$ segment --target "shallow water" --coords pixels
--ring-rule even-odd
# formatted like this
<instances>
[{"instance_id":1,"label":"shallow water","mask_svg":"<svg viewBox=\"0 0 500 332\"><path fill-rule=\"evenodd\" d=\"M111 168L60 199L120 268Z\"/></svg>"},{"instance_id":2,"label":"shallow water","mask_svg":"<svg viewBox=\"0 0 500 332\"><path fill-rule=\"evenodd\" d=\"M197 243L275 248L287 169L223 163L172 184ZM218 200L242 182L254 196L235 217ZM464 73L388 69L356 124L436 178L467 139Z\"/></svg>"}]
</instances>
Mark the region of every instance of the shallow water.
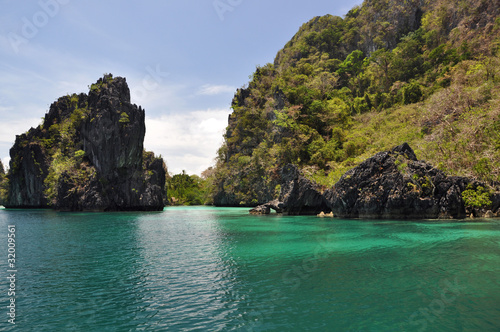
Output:
<instances>
[{"instance_id":1,"label":"shallow water","mask_svg":"<svg viewBox=\"0 0 500 332\"><path fill-rule=\"evenodd\" d=\"M157 213L62 213L40 210L0 210L0 258L0 271L5 277L1 292L0 329L10 331L8 287L8 225L15 225L16 255L15 306L15 330L24 331L317 331L500 331L500 221L464 222L425 221L417 222L343 220L300 216L250 216L247 209L225 209L205 207L169 208Z\"/></svg>"}]
</instances>

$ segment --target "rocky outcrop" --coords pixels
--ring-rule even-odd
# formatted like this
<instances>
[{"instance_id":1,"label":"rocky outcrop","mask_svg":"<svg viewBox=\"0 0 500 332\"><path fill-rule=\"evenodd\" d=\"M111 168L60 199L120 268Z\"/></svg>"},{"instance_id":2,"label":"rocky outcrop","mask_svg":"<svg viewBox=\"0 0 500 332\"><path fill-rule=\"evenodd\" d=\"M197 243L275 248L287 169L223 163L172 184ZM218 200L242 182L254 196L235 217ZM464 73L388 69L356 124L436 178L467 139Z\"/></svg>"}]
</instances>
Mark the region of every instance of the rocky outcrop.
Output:
<instances>
[{"instance_id":1,"label":"rocky outcrop","mask_svg":"<svg viewBox=\"0 0 500 332\"><path fill-rule=\"evenodd\" d=\"M291 215L315 215L323 211L327 211L328 209L326 202L321 192L321 188L315 183L304 177L302 173L296 165L288 164L283 167L281 175L282 180L279 201L283 203L283 211Z\"/></svg>"},{"instance_id":2,"label":"rocky outcrop","mask_svg":"<svg viewBox=\"0 0 500 332\"><path fill-rule=\"evenodd\" d=\"M165 194L165 166L162 158L155 158L153 153L145 152L143 146L145 131L145 113L142 108L130 103L130 91L124 78L106 75L91 86L89 94L66 96L53 103L45 117L43 125L31 129L25 134L16 137L16 142L11 150L10 185L7 207L16 208L40 208L53 207L60 210L82 211L93 210L105 211L128 210L161 210L164 206L163 202Z\"/></svg>"},{"instance_id":3,"label":"rocky outcrop","mask_svg":"<svg viewBox=\"0 0 500 332\"><path fill-rule=\"evenodd\" d=\"M329 206L336 216L346 218L373 218L406 219L464 218L468 216L461 193L474 181L463 177L446 176L443 172L422 161L418 161L412 149L405 143L389 151L378 153L343 175L334 187L326 191L324 195Z\"/></svg>"},{"instance_id":4,"label":"rocky outcrop","mask_svg":"<svg viewBox=\"0 0 500 332\"><path fill-rule=\"evenodd\" d=\"M16 137L16 144L10 149L10 158L9 185L8 198L4 205L8 207L25 208L46 208L48 203L44 194L45 186L44 181L48 174L49 164L49 158L46 153L44 148L40 142L34 141L34 137L41 133L41 130L32 128L29 132Z\"/></svg>"},{"instance_id":5,"label":"rocky outcrop","mask_svg":"<svg viewBox=\"0 0 500 332\"><path fill-rule=\"evenodd\" d=\"M288 165L283 168L280 199L259 206L249 211L253 214L269 214L271 209L290 214L316 214L320 216L333 216L345 218L422 219L440 219L474 217L491 217L500 216L500 193L489 192L481 198L483 206L466 205L463 198L464 191L468 190L474 195L485 194L487 185L464 177L450 176L426 163L418 160L414 152L408 144L405 143L389 151L378 153L344 174L334 187L321 193L319 186L304 177L295 165Z\"/></svg>"},{"instance_id":6,"label":"rocky outcrop","mask_svg":"<svg viewBox=\"0 0 500 332\"><path fill-rule=\"evenodd\" d=\"M112 176L125 169L131 173L142 169L143 142L145 134L145 113L140 106L130 104L130 93L124 78L115 78L108 82L109 78L105 77L97 82L89 93L88 106L90 111L82 125L81 137L83 142L83 149L99 173L106 177Z\"/></svg>"},{"instance_id":7,"label":"rocky outcrop","mask_svg":"<svg viewBox=\"0 0 500 332\"><path fill-rule=\"evenodd\" d=\"M284 203L283 203L278 200L273 200L273 201L263 204L249 210L250 214L270 214L271 210L273 210L277 212L278 213L283 213L284 207Z\"/></svg>"},{"instance_id":8,"label":"rocky outcrop","mask_svg":"<svg viewBox=\"0 0 500 332\"><path fill-rule=\"evenodd\" d=\"M322 212L329 212L329 209L318 185L305 177L296 165L290 164L283 167L281 174L281 189L279 199L259 206L251 210L250 213L255 214L268 214L271 208L279 213L285 213L289 215L316 215Z\"/></svg>"}]
</instances>

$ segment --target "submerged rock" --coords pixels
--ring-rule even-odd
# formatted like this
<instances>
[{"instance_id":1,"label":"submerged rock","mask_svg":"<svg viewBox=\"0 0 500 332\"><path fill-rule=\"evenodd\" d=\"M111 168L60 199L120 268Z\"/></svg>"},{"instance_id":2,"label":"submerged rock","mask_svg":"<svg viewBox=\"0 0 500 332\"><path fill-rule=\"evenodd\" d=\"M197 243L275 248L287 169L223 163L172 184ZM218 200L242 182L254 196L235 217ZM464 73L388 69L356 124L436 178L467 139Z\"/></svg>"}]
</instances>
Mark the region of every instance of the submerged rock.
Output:
<instances>
[{"instance_id":1,"label":"submerged rock","mask_svg":"<svg viewBox=\"0 0 500 332\"><path fill-rule=\"evenodd\" d=\"M16 137L16 141L10 152L11 158L9 178L10 182L9 195L6 207L15 208L42 208L53 207L60 210L102 210L106 211L127 210L162 210L165 193L165 165L162 159L154 157L153 153L145 152L143 145L145 130L145 113L142 108L130 103L130 92L125 78L106 75L90 87L90 93L62 97L51 105L42 125Z\"/></svg>"},{"instance_id":2,"label":"submerged rock","mask_svg":"<svg viewBox=\"0 0 500 332\"><path fill-rule=\"evenodd\" d=\"M271 210L270 206L266 204L263 204L249 210L250 214L262 215L269 214L270 214Z\"/></svg>"}]
</instances>

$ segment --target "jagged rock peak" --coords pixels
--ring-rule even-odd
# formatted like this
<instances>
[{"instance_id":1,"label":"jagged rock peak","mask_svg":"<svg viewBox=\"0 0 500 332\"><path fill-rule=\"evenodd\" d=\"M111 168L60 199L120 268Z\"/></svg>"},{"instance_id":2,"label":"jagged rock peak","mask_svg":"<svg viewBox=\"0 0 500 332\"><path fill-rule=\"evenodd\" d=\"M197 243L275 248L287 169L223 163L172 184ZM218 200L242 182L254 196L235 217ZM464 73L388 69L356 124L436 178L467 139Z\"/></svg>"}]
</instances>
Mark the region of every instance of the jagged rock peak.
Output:
<instances>
[{"instance_id":1,"label":"jagged rock peak","mask_svg":"<svg viewBox=\"0 0 500 332\"><path fill-rule=\"evenodd\" d=\"M125 78L121 77L115 77L111 74L106 74L95 83L90 86L89 97L91 106L93 104L92 102L104 97L107 96L111 98L118 98L121 102L130 103L130 91L127 83Z\"/></svg>"},{"instance_id":2,"label":"jagged rock peak","mask_svg":"<svg viewBox=\"0 0 500 332\"><path fill-rule=\"evenodd\" d=\"M403 156L407 159L414 161L418 161L416 155L413 150L409 145L410 144L406 143L406 142L392 149L392 153L394 154L398 154Z\"/></svg>"},{"instance_id":3,"label":"jagged rock peak","mask_svg":"<svg viewBox=\"0 0 500 332\"><path fill-rule=\"evenodd\" d=\"M356 167L345 173L332 189L327 190L324 194L329 206L336 216L351 218L423 219L450 218L463 218L467 215L461 194L472 180L462 177L449 177L443 172L422 161L418 161L415 154L409 145L405 143L388 151L379 153L366 160Z\"/></svg>"},{"instance_id":4,"label":"jagged rock peak","mask_svg":"<svg viewBox=\"0 0 500 332\"><path fill-rule=\"evenodd\" d=\"M165 165L163 160L144 150L143 144L145 133L145 112L142 108L130 103L130 91L125 79L107 74L89 87L89 94L71 95L61 97L51 105L42 125L31 129L27 133L16 137L16 141L10 152L11 156L8 207L44 208L51 207L62 210L163 210L163 203L165 179Z\"/></svg>"}]
</instances>

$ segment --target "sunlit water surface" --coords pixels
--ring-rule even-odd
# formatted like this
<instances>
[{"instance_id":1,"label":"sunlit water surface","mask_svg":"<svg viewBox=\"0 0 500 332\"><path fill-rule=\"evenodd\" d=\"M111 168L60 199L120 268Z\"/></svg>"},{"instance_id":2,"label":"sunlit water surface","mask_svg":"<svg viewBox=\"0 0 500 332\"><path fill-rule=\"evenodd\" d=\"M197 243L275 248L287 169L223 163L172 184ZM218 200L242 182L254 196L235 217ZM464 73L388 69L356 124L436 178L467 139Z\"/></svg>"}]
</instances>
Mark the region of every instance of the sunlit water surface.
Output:
<instances>
[{"instance_id":1,"label":"sunlit water surface","mask_svg":"<svg viewBox=\"0 0 500 332\"><path fill-rule=\"evenodd\" d=\"M37 331L385 331L500 331L500 224L498 220L473 222L423 221L368 221L273 215L250 216L247 209L194 208L169 208L157 213L61 213L50 211L0 210L0 272L4 280L0 289L0 330ZM16 261L15 328L9 322L8 269L8 225L15 225Z\"/></svg>"}]
</instances>

